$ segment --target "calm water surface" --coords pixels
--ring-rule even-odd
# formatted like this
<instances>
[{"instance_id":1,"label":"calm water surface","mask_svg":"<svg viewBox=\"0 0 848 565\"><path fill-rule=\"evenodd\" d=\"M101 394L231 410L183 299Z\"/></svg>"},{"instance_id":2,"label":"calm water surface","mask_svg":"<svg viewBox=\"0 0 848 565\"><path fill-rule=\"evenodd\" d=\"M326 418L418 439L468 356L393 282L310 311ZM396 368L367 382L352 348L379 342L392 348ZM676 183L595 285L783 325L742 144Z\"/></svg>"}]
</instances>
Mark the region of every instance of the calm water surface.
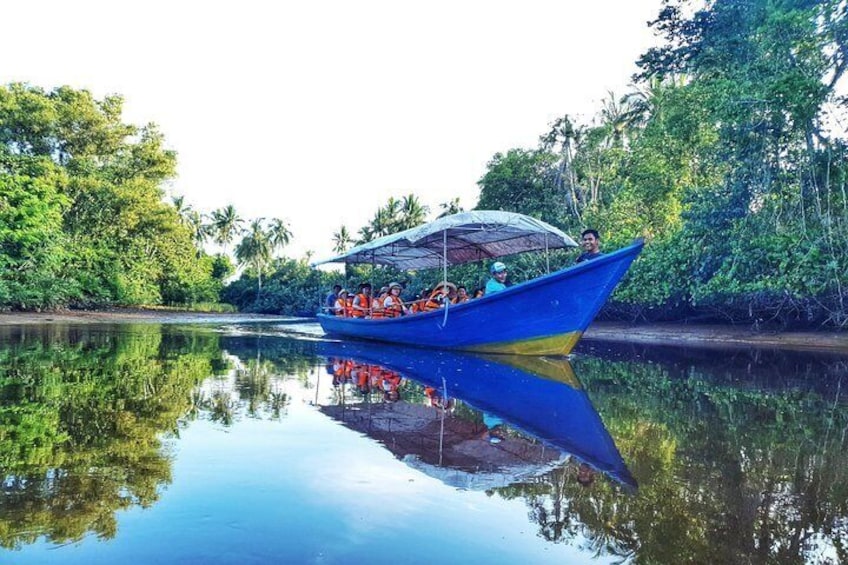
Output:
<instances>
[{"instance_id":1,"label":"calm water surface","mask_svg":"<svg viewBox=\"0 0 848 565\"><path fill-rule=\"evenodd\" d=\"M138 325L0 327L0 464L4 486L0 511L0 562L19 563L284 563L836 563L848 561L848 407L842 389L848 382L847 357L748 350L702 351L655 347L623 347L585 340L571 359L484 357L326 340L315 325L174 326Z\"/></svg>"}]
</instances>

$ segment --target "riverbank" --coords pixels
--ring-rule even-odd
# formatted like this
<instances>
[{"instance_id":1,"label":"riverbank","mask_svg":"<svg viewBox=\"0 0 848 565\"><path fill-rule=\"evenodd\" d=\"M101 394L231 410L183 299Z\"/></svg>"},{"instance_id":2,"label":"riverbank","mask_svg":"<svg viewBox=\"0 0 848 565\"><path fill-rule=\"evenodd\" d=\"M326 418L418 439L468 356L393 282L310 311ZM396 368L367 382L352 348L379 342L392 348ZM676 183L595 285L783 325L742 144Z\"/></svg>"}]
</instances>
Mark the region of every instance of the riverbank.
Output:
<instances>
[{"instance_id":1,"label":"riverbank","mask_svg":"<svg viewBox=\"0 0 848 565\"><path fill-rule=\"evenodd\" d=\"M295 318L282 316L273 316L257 314L188 312L165 310L115 309L103 311L84 311L70 310L66 311L37 313L33 312L0 312L0 326L19 325L30 325L60 323L83 324L116 323L234 323L290 321Z\"/></svg>"},{"instance_id":2,"label":"riverbank","mask_svg":"<svg viewBox=\"0 0 848 565\"><path fill-rule=\"evenodd\" d=\"M848 332L788 332L756 331L749 328L734 326L669 324L634 325L613 322L594 322L582 339L631 343L673 345L692 347L746 347L828 351L848 353ZM289 317L254 314L205 313L152 310L119 309L106 311L69 311L42 313L18 312L0 312L0 326L64 323L73 324L119 323L238 323L261 322L289 322L302 319Z\"/></svg>"},{"instance_id":3,"label":"riverbank","mask_svg":"<svg viewBox=\"0 0 848 565\"><path fill-rule=\"evenodd\" d=\"M671 324L657 324L635 325L613 322L594 322L584 335L582 340L598 340L631 343L713 348L724 347L743 347L840 352L848 353L848 332L819 331L795 332L758 331L740 326Z\"/></svg>"}]
</instances>

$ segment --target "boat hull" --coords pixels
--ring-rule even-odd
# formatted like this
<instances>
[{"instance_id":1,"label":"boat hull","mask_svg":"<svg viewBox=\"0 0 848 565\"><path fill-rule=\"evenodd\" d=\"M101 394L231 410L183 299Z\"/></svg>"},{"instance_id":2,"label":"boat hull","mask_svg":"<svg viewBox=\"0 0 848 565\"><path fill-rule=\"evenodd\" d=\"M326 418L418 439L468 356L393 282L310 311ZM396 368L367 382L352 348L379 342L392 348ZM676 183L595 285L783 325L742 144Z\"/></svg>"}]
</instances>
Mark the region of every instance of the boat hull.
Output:
<instances>
[{"instance_id":1,"label":"boat hull","mask_svg":"<svg viewBox=\"0 0 848 565\"><path fill-rule=\"evenodd\" d=\"M326 334L424 347L480 352L531 355L565 355L570 352L644 246L641 241L610 254L511 287L503 291L436 311L397 318L372 320L338 317L319 314L318 319Z\"/></svg>"}]
</instances>

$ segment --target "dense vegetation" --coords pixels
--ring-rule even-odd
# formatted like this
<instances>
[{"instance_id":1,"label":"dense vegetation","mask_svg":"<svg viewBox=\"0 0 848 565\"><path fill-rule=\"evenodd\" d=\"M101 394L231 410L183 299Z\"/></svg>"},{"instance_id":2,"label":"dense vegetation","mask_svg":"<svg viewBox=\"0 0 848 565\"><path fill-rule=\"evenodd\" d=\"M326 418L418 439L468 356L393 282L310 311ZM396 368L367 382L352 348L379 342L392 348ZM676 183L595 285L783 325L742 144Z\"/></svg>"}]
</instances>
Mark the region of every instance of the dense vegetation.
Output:
<instances>
[{"instance_id":1,"label":"dense vegetation","mask_svg":"<svg viewBox=\"0 0 848 565\"><path fill-rule=\"evenodd\" d=\"M120 122L122 101L118 96L96 101L88 92L62 87L49 92L17 83L0 89L0 305L25 309L47 308L69 304L92 305L215 301L220 283L212 277L213 258L198 257L191 233L172 205L163 202L162 183L174 175L177 157L163 146L163 138L154 125L138 128Z\"/></svg>"},{"instance_id":2,"label":"dense vegetation","mask_svg":"<svg viewBox=\"0 0 848 565\"><path fill-rule=\"evenodd\" d=\"M648 319L701 318L801 326L848 326L848 202L845 118L846 99L838 94L848 62L848 12L840 0L770 2L766 0L666 0L652 26L663 42L642 55L632 91L620 97L611 93L596 117L584 124L565 114L542 133L537 148L509 148L493 156L479 182L480 196L476 208L511 210L533 215L575 234L585 227L597 227L608 250L643 236L649 243L604 315ZM314 312L336 277L347 287L369 278L382 285L400 274L352 268L339 277L310 270L304 260L279 259L275 256L293 237L282 220L253 220L248 228L231 205L204 216L177 199L165 203L162 185L174 175L175 157L153 125L140 128L121 123L121 98L92 99L89 93L64 87L49 92L15 83L0 89L0 308L46 308L65 305L186 304L224 300L244 310L293 314ZM430 212L413 193L382 205L368 224L356 230L343 226L332 236L337 250L425 222ZM485 265L454 268L450 277L472 288L484 282ZM538 275L545 260L534 257L511 259L515 280ZM439 274L413 272L406 280L409 294L434 284ZM232 268L229 252L243 269L240 279L219 293ZM201 250L210 236L225 252L213 258ZM460 210L457 200L441 204L441 214ZM553 267L571 262L571 254L554 256Z\"/></svg>"},{"instance_id":3,"label":"dense vegetation","mask_svg":"<svg viewBox=\"0 0 848 565\"><path fill-rule=\"evenodd\" d=\"M96 101L88 91L63 87L48 91L20 83L0 88L0 308L41 309L65 306L98 307L116 305L198 304L218 302L224 279L233 272L232 262L226 254L211 256L201 249L209 236L225 249L241 231L243 221L230 205L212 213L208 220L178 198L166 200L164 186L175 175L176 153L165 148L164 139L153 124L138 128L121 122L122 98L113 95ZM269 266L274 251L288 243L291 235L283 220L253 220L234 250L235 260L261 274Z\"/></svg>"},{"instance_id":4,"label":"dense vegetation","mask_svg":"<svg viewBox=\"0 0 848 565\"><path fill-rule=\"evenodd\" d=\"M835 90L848 62L848 15L840 2L770 2L758 0L716 0L690 17L683 15L696 3L669 0L652 26L666 38L664 44L639 58L641 73L634 91L617 100L611 94L596 122L583 126L566 117L556 122L534 150L515 149L495 156L481 182L480 208L520 209L575 232L585 226L597 227L610 248L641 236L649 241L645 253L615 297L630 315L671 318L699 313L726 319L774 319L788 323L848 324L845 283L848 270L848 208L844 127L833 120L846 105Z\"/></svg>"}]
</instances>

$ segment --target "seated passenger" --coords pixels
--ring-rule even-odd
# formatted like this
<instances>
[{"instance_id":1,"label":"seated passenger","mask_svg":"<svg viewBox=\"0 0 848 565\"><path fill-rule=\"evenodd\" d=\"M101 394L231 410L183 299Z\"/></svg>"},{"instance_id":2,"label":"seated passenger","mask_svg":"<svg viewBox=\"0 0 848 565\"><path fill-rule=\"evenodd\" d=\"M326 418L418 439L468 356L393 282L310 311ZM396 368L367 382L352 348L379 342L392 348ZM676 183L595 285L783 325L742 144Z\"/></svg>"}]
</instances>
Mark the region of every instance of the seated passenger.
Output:
<instances>
[{"instance_id":1,"label":"seated passenger","mask_svg":"<svg viewBox=\"0 0 848 565\"><path fill-rule=\"evenodd\" d=\"M366 282L359 285L359 293L354 296L352 307L352 317L357 318L370 318L372 311L371 284Z\"/></svg>"},{"instance_id":2,"label":"seated passenger","mask_svg":"<svg viewBox=\"0 0 848 565\"><path fill-rule=\"evenodd\" d=\"M384 392L384 400L388 402L395 402L400 400L400 386L402 382L402 379L398 373L394 372L387 372L383 377L381 384Z\"/></svg>"},{"instance_id":3,"label":"seated passenger","mask_svg":"<svg viewBox=\"0 0 848 565\"><path fill-rule=\"evenodd\" d=\"M329 315L334 313L335 304L338 297L338 294L342 288L340 284L335 284L332 291L326 296L325 303L326 311Z\"/></svg>"},{"instance_id":4,"label":"seated passenger","mask_svg":"<svg viewBox=\"0 0 848 565\"><path fill-rule=\"evenodd\" d=\"M351 317L351 312L350 308L348 304L348 291L345 289L341 289L338 293L338 295L334 303L333 312L336 316L347 317Z\"/></svg>"},{"instance_id":5,"label":"seated passenger","mask_svg":"<svg viewBox=\"0 0 848 565\"><path fill-rule=\"evenodd\" d=\"M507 269L505 264L499 261L495 261L492 265L490 269L492 276L487 282L485 288L485 295L487 295L504 290L511 284L507 280Z\"/></svg>"},{"instance_id":6,"label":"seated passenger","mask_svg":"<svg viewBox=\"0 0 848 565\"><path fill-rule=\"evenodd\" d=\"M428 404L433 407L446 411L450 411L454 406L454 400L451 398L445 400L440 392L434 388L428 386L424 388L424 393L428 400Z\"/></svg>"},{"instance_id":7,"label":"seated passenger","mask_svg":"<svg viewBox=\"0 0 848 565\"><path fill-rule=\"evenodd\" d=\"M413 314L423 312L423 308L424 304L431 293L431 289L426 288L415 297L410 308L410 313Z\"/></svg>"},{"instance_id":8,"label":"seated passenger","mask_svg":"<svg viewBox=\"0 0 848 565\"><path fill-rule=\"evenodd\" d=\"M389 287L385 286L380 289L380 292L378 296L372 299L372 319L380 319L386 317L384 310L384 300L388 295L389 291Z\"/></svg>"},{"instance_id":9,"label":"seated passenger","mask_svg":"<svg viewBox=\"0 0 848 565\"><path fill-rule=\"evenodd\" d=\"M351 373L352 377L356 384L357 391L362 394L368 394L371 389L371 366L367 364L361 364L357 363L354 367Z\"/></svg>"},{"instance_id":10,"label":"seated passenger","mask_svg":"<svg viewBox=\"0 0 848 565\"><path fill-rule=\"evenodd\" d=\"M484 294L484 289L480 287L478 287L473 291L471 299L475 299L480 298L485 295Z\"/></svg>"},{"instance_id":11,"label":"seated passenger","mask_svg":"<svg viewBox=\"0 0 848 565\"><path fill-rule=\"evenodd\" d=\"M426 312L443 308L447 302L451 301L450 294L456 295L456 286L452 283L444 281L437 285L423 305L423 311Z\"/></svg>"},{"instance_id":12,"label":"seated passenger","mask_svg":"<svg viewBox=\"0 0 848 565\"><path fill-rule=\"evenodd\" d=\"M333 386L343 385L351 380L351 372L353 368L353 363L351 360L339 359L337 358L333 360L333 368L334 372L333 379Z\"/></svg>"},{"instance_id":13,"label":"seated passenger","mask_svg":"<svg viewBox=\"0 0 848 565\"><path fill-rule=\"evenodd\" d=\"M400 296L402 287L398 282L392 282L389 286L389 293L383 301L383 309L385 317L391 318L409 314L410 312L404 303Z\"/></svg>"},{"instance_id":14,"label":"seated passenger","mask_svg":"<svg viewBox=\"0 0 848 565\"><path fill-rule=\"evenodd\" d=\"M457 286L457 297L455 303L458 304L466 302L470 299L469 298L466 287L463 285Z\"/></svg>"}]
</instances>

